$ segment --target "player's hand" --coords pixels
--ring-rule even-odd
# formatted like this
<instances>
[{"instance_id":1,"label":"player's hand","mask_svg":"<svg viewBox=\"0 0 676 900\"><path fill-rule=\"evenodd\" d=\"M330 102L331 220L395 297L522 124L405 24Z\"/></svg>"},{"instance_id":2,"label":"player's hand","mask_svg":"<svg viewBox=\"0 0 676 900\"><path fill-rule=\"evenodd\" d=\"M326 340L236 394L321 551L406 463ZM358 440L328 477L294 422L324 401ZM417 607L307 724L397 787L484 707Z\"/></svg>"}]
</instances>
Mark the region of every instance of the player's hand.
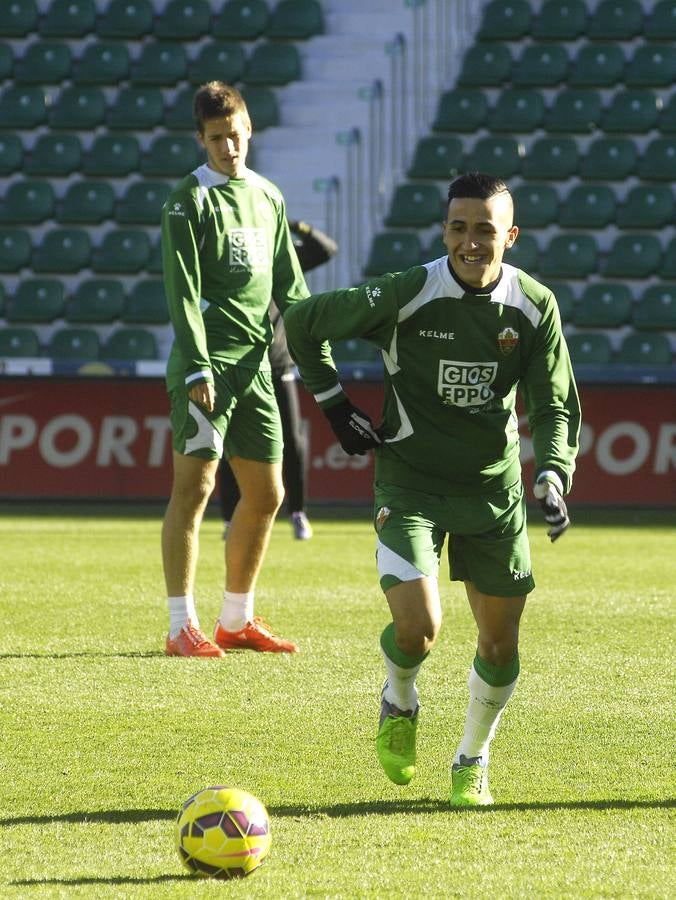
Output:
<instances>
[{"instance_id":1,"label":"player's hand","mask_svg":"<svg viewBox=\"0 0 676 900\"><path fill-rule=\"evenodd\" d=\"M534 486L534 495L539 502L544 514L545 519L549 526L548 535L552 542L556 541L570 525L567 509L561 493L557 485L551 480L541 475L537 480Z\"/></svg>"},{"instance_id":2,"label":"player's hand","mask_svg":"<svg viewBox=\"0 0 676 900\"><path fill-rule=\"evenodd\" d=\"M382 443L369 416L353 405L349 400L345 399L337 404L323 410L329 422L334 433L345 452L350 455L363 455L370 449Z\"/></svg>"},{"instance_id":3,"label":"player's hand","mask_svg":"<svg viewBox=\"0 0 676 900\"><path fill-rule=\"evenodd\" d=\"M210 381L193 386L188 393L189 399L201 406L209 412L213 412L215 407L215 394L214 385Z\"/></svg>"}]
</instances>

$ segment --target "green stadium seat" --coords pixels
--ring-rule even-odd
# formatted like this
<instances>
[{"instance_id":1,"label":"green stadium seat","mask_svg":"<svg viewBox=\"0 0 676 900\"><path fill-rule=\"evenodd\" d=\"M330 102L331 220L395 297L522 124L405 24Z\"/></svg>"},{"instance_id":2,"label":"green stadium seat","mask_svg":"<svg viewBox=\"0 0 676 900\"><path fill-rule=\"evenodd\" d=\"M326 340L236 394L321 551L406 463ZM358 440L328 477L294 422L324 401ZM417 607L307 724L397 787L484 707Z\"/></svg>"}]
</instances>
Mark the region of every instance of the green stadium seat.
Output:
<instances>
[{"instance_id":1,"label":"green stadium seat","mask_svg":"<svg viewBox=\"0 0 676 900\"><path fill-rule=\"evenodd\" d=\"M633 327L639 330L676 331L676 285L655 284L648 287L643 293L638 302L634 304L632 318Z\"/></svg>"},{"instance_id":2,"label":"green stadium seat","mask_svg":"<svg viewBox=\"0 0 676 900\"><path fill-rule=\"evenodd\" d=\"M630 138L598 138L590 144L580 163L580 174L583 179L596 180L608 180L621 181L635 173L638 157L638 151L636 145Z\"/></svg>"},{"instance_id":3,"label":"green stadium seat","mask_svg":"<svg viewBox=\"0 0 676 900\"><path fill-rule=\"evenodd\" d=\"M0 281L0 318L4 317L5 305L5 299L6 293L4 285Z\"/></svg>"},{"instance_id":4,"label":"green stadium seat","mask_svg":"<svg viewBox=\"0 0 676 900\"><path fill-rule=\"evenodd\" d=\"M649 44L637 47L626 69L624 81L629 86L655 86L664 87L671 86L676 80L676 45L664 44Z\"/></svg>"},{"instance_id":5,"label":"green stadium seat","mask_svg":"<svg viewBox=\"0 0 676 900\"><path fill-rule=\"evenodd\" d=\"M507 250L504 259L505 263L530 273L539 271L538 261L539 253L539 248L536 240L533 236L525 234L520 234L516 242L511 248Z\"/></svg>"},{"instance_id":6,"label":"green stadium seat","mask_svg":"<svg viewBox=\"0 0 676 900\"><path fill-rule=\"evenodd\" d=\"M630 190L618 213L617 222L620 228L660 228L674 223L676 206L671 188L665 185L652 185L640 184Z\"/></svg>"},{"instance_id":7,"label":"green stadium seat","mask_svg":"<svg viewBox=\"0 0 676 900\"><path fill-rule=\"evenodd\" d=\"M608 254L604 271L605 277L618 278L631 278L638 279L647 277L657 272L662 258L662 251L658 238L652 234L637 234L623 235L616 238Z\"/></svg>"},{"instance_id":8,"label":"green stadium seat","mask_svg":"<svg viewBox=\"0 0 676 900\"><path fill-rule=\"evenodd\" d=\"M548 282L548 286L554 295L558 305L561 322L566 323L572 321L576 301L574 292L571 286L565 282Z\"/></svg>"},{"instance_id":9,"label":"green stadium seat","mask_svg":"<svg viewBox=\"0 0 676 900\"><path fill-rule=\"evenodd\" d=\"M55 204L54 190L50 181L24 179L12 183L6 190L4 198L0 203L0 221L4 224L38 224L52 217Z\"/></svg>"},{"instance_id":10,"label":"green stadium seat","mask_svg":"<svg viewBox=\"0 0 676 900\"><path fill-rule=\"evenodd\" d=\"M99 334L94 329L80 328L71 328L67 327L57 330L51 337L46 348L46 355L54 359L80 361L92 361L98 358L100 346Z\"/></svg>"},{"instance_id":11,"label":"green stadium seat","mask_svg":"<svg viewBox=\"0 0 676 900\"><path fill-rule=\"evenodd\" d=\"M566 337L566 341L574 368L580 365L605 365L611 361L612 353L612 348L609 338L605 333L579 332Z\"/></svg>"},{"instance_id":12,"label":"green stadium seat","mask_svg":"<svg viewBox=\"0 0 676 900\"><path fill-rule=\"evenodd\" d=\"M252 127L254 132L278 125L280 121L280 115L277 97L272 88L261 86L255 86L243 85L241 92L247 106L252 123Z\"/></svg>"},{"instance_id":13,"label":"green stadium seat","mask_svg":"<svg viewBox=\"0 0 676 900\"><path fill-rule=\"evenodd\" d=\"M616 214L616 206L614 193L607 185L591 184L582 184L574 187L567 196L559 217L560 225L567 228L602 228L614 221Z\"/></svg>"},{"instance_id":14,"label":"green stadium seat","mask_svg":"<svg viewBox=\"0 0 676 900\"><path fill-rule=\"evenodd\" d=\"M82 37L90 33L94 32L96 23L96 9L94 0L52 0L44 16L39 24L39 32L44 37Z\"/></svg>"},{"instance_id":15,"label":"green stadium seat","mask_svg":"<svg viewBox=\"0 0 676 900\"><path fill-rule=\"evenodd\" d=\"M65 300L65 292L63 283L55 279L30 278L20 282L12 299L8 305L6 319L11 322L51 323L63 315Z\"/></svg>"},{"instance_id":16,"label":"green stadium seat","mask_svg":"<svg viewBox=\"0 0 676 900\"><path fill-rule=\"evenodd\" d=\"M436 131L468 132L473 133L485 123L488 112L488 100L484 92L476 88L459 88L447 91L442 94L439 100L435 118L431 127Z\"/></svg>"},{"instance_id":17,"label":"green stadium seat","mask_svg":"<svg viewBox=\"0 0 676 900\"><path fill-rule=\"evenodd\" d=\"M577 143L572 137L543 137L536 140L526 154L523 163L523 175L527 178L553 180L563 180L577 173L579 163Z\"/></svg>"},{"instance_id":18,"label":"green stadium seat","mask_svg":"<svg viewBox=\"0 0 676 900\"><path fill-rule=\"evenodd\" d=\"M162 279L145 279L135 283L126 301L121 318L125 324L166 324L169 320L169 311L164 286Z\"/></svg>"},{"instance_id":19,"label":"green stadium seat","mask_svg":"<svg viewBox=\"0 0 676 900\"><path fill-rule=\"evenodd\" d=\"M657 273L659 277L667 279L676 279L676 238L673 238L668 244L665 251L661 265Z\"/></svg>"},{"instance_id":20,"label":"green stadium seat","mask_svg":"<svg viewBox=\"0 0 676 900\"><path fill-rule=\"evenodd\" d=\"M130 61L129 52L126 44L118 41L101 41L88 44L74 66L73 81L78 84L93 84L116 85L128 77L130 68Z\"/></svg>"},{"instance_id":21,"label":"green stadium seat","mask_svg":"<svg viewBox=\"0 0 676 900\"><path fill-rule=\"evenodd\" d=\"M192 110L193 98L195 89L193 85L183 88L179 88L174 97L173 102L165 104L163 122L166 128L173 130L189 130L194 133L195 127Z\"/></svg>"},{"instance_id":22,"label":"green stadium seat","mask_svg":"<svg viewBox=\"0 0 676 900\"><path fill-rule=\"evenodd\" d=\"M41 88L36 86L10 84L0 97L0 128L7 129L33 129L45 123L47 118L47 108L45 94Z\"/></svg>"},{"instance_id":23,"label":"green stadium seat","mask_svg":"<svg viewBox=\"0 0 676 900\"><path fill-rule=\"evenodd\" d=\"M18 0L18 2L4 3L2 13L0 17L0 37L21 38L36 30L38 21L38 8L35 0Z\"/></svg>"},{"instance_id":24,"label":"green stadium seat","mask_svg":"<svg viewBox=\"0 0 676 900\"><path fill-rule=\"evenodd\" d=\"M265 31L266 36L271 39L304 40L324 32L324 21L321 5L315 0L279 0L272 10Z\"/></svg>"},{"instance_id":25,"label":"green stadium seat","mask_svg":"<svg viewBox=\"0 0 676 900\"><path fill-rule=\"evenodd\" d=\"M593 237L588 234L580 233L558 234L550 240L543 255L540 271L542 275L555 278L584 278L596 269L598 252L596 243Z\"/></svg>"},{"instance_id":26,"label":"green stadium seat","mask_svg":"<svg viewBox=\"0 0 676 900\"><path fill-rule=\"evenodd\" d=\"M568 82L571 86L609 87L621 81L625 65L625 56L621 45L612 43L589 43L582 46L574 58Z\"/></svg>"},{"instance_id":27,"label":"green stadium seat","mask_svg":"<svg viewBox=\"0 0 676 900\"><path fill-rule=\"evenodd\" d=\"M229 84L233 84L241 79L244 70L246 58L241 44L235 41L220 41L205 44L200 50L196 58L188 63L188 77L193 84L200 85L215 79L221 80Z\"/></svg>"},{"instance_id":28,"label":"green stadium seat","mask_svg":"<svg viewBox=\"0 0 676 900\"><path fill-rule=\"evenodd\" d=\"M664 334L632 333L624 338L614 360L619 364L627 365L662 366L672 366L672 352L669 340Z\"/></svg>"},{"instance_id":29,"label":"green stadium seat","mask_svg":"<svg viewBox=\"0 0 676 900\"><path fill-rule=\"evenodd\" d=\"M676 40L676 3L672 0L661 0L655 4L655 6L644 21L644 28L643 33L646 38L662 41L665 40Z\"/></svg>"},{"instance_id":30,"label":"green stadium seat","mask_svg":"<svg viewBox=\"0 0 676 900\"><path fill-rule=\"evenodd\" d=\"M153 181L144 179L133 182L129 184L117 206L116 221L121 224L139 224L160 225L162 209L171 189L171 185L164 182Z\"/></svg>"},{"instance_id":31,"label":"green stadium seat","mask_svg":"<svg viewBox=\"0 0 676 900\"><path fill-rule=\"evenodd\" d=\"M518 87L545 86L556 86L567 81L569 64L568 52L562 44L550 44L538 43L526 45L521 55L513 67L512 76L512 83Z\"/></svg>"},{"instance_id":32,"label":"green stadium seat","mask_svg":"<svg viewBox=\"0 0 676 900\"><path fill-rule=\"evenodd\" d=\"M212 27L213 37L252 41L261 36L267 27L269 16L269 8L265 0L231 0L225 3L220 13L215 17Z\"/></svg>"},{"instance_id":33,"label":"green stadium seat","mask_svg":"<svg viewBox=\"0 0 676 900\"><path fill-rule=\"evenodd\" d=\"M585 89L577 90L573 89L563 91L557 94L552 107L548 110L545 120L545 129L550 132L564 132L589 133L596 129L601 116L602 103L600 94L597 90Z\"/></svg>"},{"instance_id":34,"label":"green stadium seat","mask_svg":"<svg viewBox=\"0 0 676 900\"><path fill-rule=\"evenodd\" d=\"M573 320L574 324L579 327L590 327L613 328L619 327L629 322L631 315L633 300L632 294L627 284L608 282L589 285L584 291L575 309Z\"/></svg>"},{"instance_id":35,"label":"green stadium seat","mask_svg":"<svg viewBox=\"0 0 676 900\"><path fill-rule=\"evenodd\" d=\"M158 353L156 340L153 333L147 330L138 328L121 328L113 333L105 343L100 352L100 357L106 359L132 361L142 359L157 359Z\"/></svg>"},{"instance_id":36,"label":"green stadium seat","mask_svg":"<svg viewBox=\"0 0 676 900\"><path fill-rule=\"evenodd\" d=\"M207 0L170 0L158 16L155 22L154 32L157 37L163 40L196 40L209 32L211 17L211 7Z\"/></svg>"},{"instance_id":37,"label":"green stadium seat","mask_svg":"<svg viewBox=\"0 0 676 900\"><path fill-rule=\"evenodd\" d=\"M538 40L552 40L557 41L574 40L585 32L588 13L587 5L581 0L545 0L538 14L534 16L531 28L532 36Z\"/></svg>"},{"instance_id":38,"label":"green stadium seat","mask_svg":"<svg viewBox=\"0 0 676 900\"><path fill-rule=\"evenodd\" d=\"M18 358L22 357L33 358L40 356L40 349L39 340L37 332L30 328L22 327L8 327L6 328L0 328L0 358Z\"/></svg>"},{"instance_id":39,"label":"green stadium seat","mask_svg":"<svg viewBox=\"0 0 676 900\"><path fill-rule=\"evenodd\" d=\"M97 32L100 37L107 38L118 38L130 40L140 39L152 30L153 22L153 8L150 0L110 0L97 24Z\"/></svg>"},{"instance_id":40,"label":"green stadium seat","mask_svg":"<svg viewBox=\"0 0 676 900\"><path fill-rule=\"evenodd\" d=\"M364 276L375 276L390 272L403 271L420 264L422 252L419 236L416 232L383 232L376 235L372 242L368 259L364 269Z\"/></svg>"},{"instance_id":41,"label":"green stadium seat","mask_svg":"<svg viewBox=\"0 0 676 900\"><path fill-rule=\"evenodd\" d=\"M648 180L663 180L671 182L676 181L676 137L663 137L653 139L648 145L638 163L638 173L641 178Z\"/></svg>"},{"instance_id":42,"label":"green stadium seat","mask_svg":"<svg viewBox=\"0 0 676 900\"><path fill-rule=\"evenodd\" d=\"M656 127L660 110L661 102L653 91L645 89L628 89L617 92L602 115L601 122L602 129L607 132L630 133L644 133Z\"/></svg>"},{"instance_id":43,"label":"green stadium seat","mask_svg":"<svg viewBox=\"0 0 676 900\"><path fill-rule=\"evenodd\" d=\"M448 251L444 241L443 234L439 233L432 240L426 248L422 252L421 257L424 261L437 259L444 256L448 256Z\"/></svg>"},{"instance_id":44,"label":"green stadium seat","mask_svg":"<svg viewBox=\"0 0 676 900\"><path fill-rule=\"evenodd\" d=\"M520 228L534 228L545 227L557 221L559 202L557 190L551 186L526 183L514 189L512 193L515 209L515 220Z\"/></svg>"},{"instance_id":45,"label":"green stadium seat","mask_svg":"<svg viewBox=\"0 0 676 900\"><path fill-rule=\"evenodd\" d=\"M423 228L440 221L443 216L443 202L441 194L436 185L406 184L397 186L391 202L389 210L384 222L387 227L412 227Z\"/></svg>"},{"instance_id":46,"label":"green stadium seat","mask_svg":"<svg viewBox=\"0 0 676 900\"><path fill-rule=\"evenodd\" d=\"M11 228L0 228L0 272L16 272L29 264L31 253L31 242L29 233L25 229Z\"/></svg>"},{"instance_id":47,"label":"green stadium seat","mask_svg":"<svg viewBox=\"0 0 676 900\"><path fill-rule=\"evenodd\" d=\"M32 149L25 157L24 170L27 174L57 177L65 176L79 169L81 163L82 151L79 137L73 134L46 133L40 136Z\"/></svg>"},{"instance_id":48,"label":"green stadium seat","mask_svg":"<svg viewBox=\"0 0 676 900\"><path fill-rule=\"evenodd\" d=\"M33 249L31 264L34 272L75 273L89 266L91 255L91 245L88 232L83 229L69 228L54 228L46 233L39 244Z\"/></svg>"},{"instance_id":49,"label":"green stadium seat","mask_svg":"<svg viewBox=\"0 0 676 900\"><path fill-rule=\"evenodd\" d=\"M643 12L640 0L603 0L598 5L590 17L587 29L587 36L594 39L629 40L641 33L643 25Z\"/></svg>"},{"instance_id":50,"label":"green stadium seat","mask_svg":"<svg viewBox=\"0 0 676 900\"><path fill-rule=\"evenodd\" d=\"M484 9L481 23L477 35L478 40L483 41L495 40L500 41L516 40L525 36L529 33L531 22L531 8L529 3L524 0L492 0Z\"/></svg>"},{"instance_id":51,"label":"green stadium seat","mask_svg":"<svg viewBox=\"0 0 676 900\"><path fill-rule=\"evenodd\" d=\"M278 43L268 42L257 44L247 59L243 76L243 81L248 84L263 85L283 85L301 78L302 73L300 54L294 43Z\"/></svg>"},{"instance_id":52,"label":"green stadium seat","mask_svg":"<svg viewBox=\"0 0 676 900\"><path fill-rule=\"evenodd\" d=\"M72 62L70 49L67 44L41 41L37 41L28 45L23 52L17 59L14 68L14 79L17 83L44 84L59 84L70 76Z\"/></svg>"},{"instance_id":53,"label":"green stadium seat","mask_svg":"<svg viewBox=\"0 0 676 900\"><path fill-rule=\"evenodd\" d=\"M113 105L110 109L108 115L108 128L119 130L150 130L162 122L164 111L164 102L162 92L158 87L137 87L130 86L121 88Z\"/></svg>"},{"instance_id":54,"label":"green stadium seat","mask_svg":"<svg viewBox=\"0 0 676 900\"><path fill-rule=\"evenodd\" d=\"M672 92L671 96L664 106L660 114L658 124L659 129L662 133L669 134L676 133L676 92Z\"/></svg>"},{"instance_id":55,"label":"green stadium seat","mask_svg":"<svg viewBox=\"0 0 676 900\"><path fill-rule=\"evenodd\" d=\"M124 303L124 287L121 282L113 279L94 279L83 280L77 287L73 297L66 309L66 320L70 323L98 323L103 324L113 322L121 315Z\"/></svg>"},{"instance_id":56,"label":"green stadium seat","mask_svg":"<svg viewBox=\"0 0 676 900\"><path fill-rule=\"evenodd\" d=\"M163 275L163 266L161 240L157 240L151 247L149 259L147 265L147 270L148 274L152 274Z\"/></svg>"},{"instance_id":57,"label":"green stadium seat","mask_svg":"<svg viewBox=\"0 0 676 900\"><path fill-rule=\"evenodd\" d=\"M376 362L381 359L381 353L378 347L362 339L348 339L350 340L337 341L331 344L331 350L332 356L337 365L344 364L364 364Z\"/></svg>"},{"instance_id":58,"label":"green stadium seat","mask_svg":"<svg viewBox=\"0 0 676 900\"><path fill-rule=\"evenodd\" d=\"M502 178L507 178L518 174L521 169L524 150L523 146L514 138L510 137L491 136L479 139L470 150L465 153L463 167L465 171L481 171Z\"/></svg>"},{"instance_id":59,"label":"green stadium seat","mask_svg":"<svg viewBox=\"0 0 676 900\"><path fill-rule=\"evenodd\" d=\"M469 47L464 56L461 70L457 82L461 87L500 86L509 81L513 62L511 54L507 45L490 42L479 42Z\"/></svg>"},{"instance_id":60,"label":"green stadium seat","mask_svg":"<svg viewBox=\"0 0 676 900\"><path fill-rule=\"evenodd\" d=\"M14 68L14 54L11 45L7 43L2 43L0 46L0 80L9 79Z\"/></svg>"},{"instance_id":61,"label":"green stadium seat","mask_svg":"<svg viewBox=\"0 0 676 900\"><path fill-rule=\"evenodd\" d=\"M463 152L462 143L458 138L442 135L422 137L418 142L413 160L407 174L412 178L448 179L454 177L460 169Z\"/></svg>"},{"instance_id":62,"label":"green stadium seat","mask_svg":"<svg viewBox=\"0 0 676 900\"><path fill-rule=\"evenodd\" d=\"M506 89L497 97L496 101L487 118L487 127L492 131L516 133L529 133L539 127L544 117L545 109L544 99L541 93L532 89Z\"/></svg>"},{"instance_id":63,"label":"green stadium seat","mask_svg":"<svg viewBox=\"0 0 676 900\"><path fill-rule=\"evenodd\" d=\"M113 217L115 204L115 194L113 188L107 181L80 180L69 185L57 212L57 221L62 224L98 224Z\"/></svg>"},{"instance_id":64,"label":"green stadium seat","mask_svg":"<svg viewBox=\"0 0 676 900\"><path fill-rule=\"evenodd\" d=\"M106 114L106 102L104 93L99 87L83 86L70 86L63 89L50 110L49 115L49 121L52 128L88 131L93 130L104 122Z\"/></svg>"},{"instance_id":65,"label":"green stadium seat","mask_svg":"<svg viewBox=\"0 0 676 900\"><path fill-rule=\"evenodd\" d=\"M139 142L135 135L127 134L112 134L107 133L96 138L90 148L84 155L81 167L82 173L89 176L117 177L126 175L137 170L139 166L140 154Z\"/></svg>"},{"instance_id":66,"label":"green stadium seat","mask_svg":"<svg viewBox=\"0 0 676 900\"><path fill-rule=\"evenodd\" d=\"M23 146L21 140L17 135L0 133L0 175L8 175L21 169L23 161Z\"/></svg>"},{"instance_id":67,"label":"green stadium seat","mask_svg":"<svg viewBox=\"0 0 676 900\"><path fill-rule=\"evenodd\" d=\"M204 153L193 136L171 135L161 135L154 140L142 158L139 170L146 176L156 177L169 176L185 176L204 162Z\"/></svg>"},{"instance_id":68,"label":"green stadium seat","mask_svg":"<svg viewBox=\"0 0 676 900\"><path fill-rule=\"evenodd\" d=\"M145 231L138 229L115 229L105 234L101 243L94 252L92 269L97 273L134 273L145 269L150 255L150 240Z\"/></svg>"},{"instance_id":69,"label":"green stadium seat","mask_svg":"<svg viewBox=\"0 0 676 900\"><path fill-rule=\"evenodd\" d=\"M131 83L137 85L157 85L166 86L173 85L185 78L187 74L187 54L184 46L178 42L160 41L153 41L142 46L140 56L131 66Z\"/></svg>"}]
</instances>

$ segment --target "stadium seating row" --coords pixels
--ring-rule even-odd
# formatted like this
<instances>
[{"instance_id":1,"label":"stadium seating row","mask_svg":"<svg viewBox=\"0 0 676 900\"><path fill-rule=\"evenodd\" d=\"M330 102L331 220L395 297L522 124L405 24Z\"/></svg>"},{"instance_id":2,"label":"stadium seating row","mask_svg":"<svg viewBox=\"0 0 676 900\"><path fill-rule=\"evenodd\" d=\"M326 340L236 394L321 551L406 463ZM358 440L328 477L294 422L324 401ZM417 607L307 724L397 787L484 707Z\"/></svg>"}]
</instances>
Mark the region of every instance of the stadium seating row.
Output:
<instances>
[{"instance_id":1,"label":"stadium seating row","mask_svg":"<svg viewBox=\"0 0 676 900\"><path fill-rule=\"evenodd\" d=\"M160 274L162 270L161 254L159 242L152 244L149 235L142 229L114 229L107 232L98 246L94 247L88 230L77 228L56 228L49 230L34 247L30 235L25 229L0 228L0 272L17 272L28 267L35 273L73 273L90 268L96 273L128 273L147 272L151 274Z\"/></svg>"},{"instance_id":2,"label":"stadium seating row","mask_svg":"<svg viewBox=\"0 0 676 900\"><path fill-rule=\"evenodd\" d=\"M55 332L45 347L41 345L39 335L34 329L27 327L0 328L0 357L36 357L45 356L60 360L75 360L82 362L101 360L121 360L158 359L158 347L154 334L146 329L122 328L114 331L106 341L101 341L100 334L94 329L82 328L64 328Z\"/></svg>"},{"instance_id":3,"label":"stadium seating row","mask_svg":"<svg viewBox=\"0 0 676 900\"><path fill-rule=\"evenodd\" d=\"M40 14L36 0L5 3L0 23L0 37L25 37L33 32L48 38L77 37L93 34L106 38L138 39L150 34L162 39L188 41L209 34L217 37L252 40L264 35L271 38L301 40L323 31L322 5L314 0L283 0L274 4L259 0L229 0L217 8L207 0L169 0L158 14L151 0L110 0L99 16L94 0L51 0L44 14Z\"/></svg>"},{"instance_id":4,"label":"stadium seating row","mask_svg":"<svg viewBox=\"0 0 676 900\"><path fill-rule=\"evenodd\" d=\"M665 103L658 93L648 88L630 88L618 90L608 102L604 103L602 93L592 88L570 89L566 88L557 93L549 106L542 91L531 88L526 89L508 88L501 91L491 106L486 92L478 88L454 88L441 95L432 127L434 131L472 133L482 128L500 132L529 133L541 128L548 131L586 133L598 131L642 134L655 129L667 134L676 133L676 93L672 93Z\"/></svg>"}]
</instances>

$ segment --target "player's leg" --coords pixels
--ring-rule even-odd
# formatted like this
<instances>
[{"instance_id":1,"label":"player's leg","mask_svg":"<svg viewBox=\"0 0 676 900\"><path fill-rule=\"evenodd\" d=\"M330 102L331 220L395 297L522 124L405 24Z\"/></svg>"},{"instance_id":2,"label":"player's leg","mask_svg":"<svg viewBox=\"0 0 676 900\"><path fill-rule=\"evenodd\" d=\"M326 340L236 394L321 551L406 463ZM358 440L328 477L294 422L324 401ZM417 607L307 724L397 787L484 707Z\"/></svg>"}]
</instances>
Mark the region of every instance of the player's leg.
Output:
<instances>
[{"instance_id":1,"label":"player's leg","mask_svg":"<svg viewBox=\"0 0 676 900\"><path fill-rule=\"evenodd\" d=\"M237 482L227 459L223 457L220 462L218 468L219 500L220 500L221 516L223 523L223 538L226 539L229 526L232 519L235 508L240 496Z\"/></svg>"},{"instance_id":2,"label":"player's leg","mask_svg":"<svg viewBox=\"0 0 676 900\"><path fill-rule=\"evenodd\" d=\"M305 436L303 432L297 384L292 371L273 378L275 394L281 418L284 444L282 465L283 479L286 492L286 503L295 538L301 540L306 540L312 538L312 530L305 511L305 474L307 450Z\"/></svg>"}]
</instances>

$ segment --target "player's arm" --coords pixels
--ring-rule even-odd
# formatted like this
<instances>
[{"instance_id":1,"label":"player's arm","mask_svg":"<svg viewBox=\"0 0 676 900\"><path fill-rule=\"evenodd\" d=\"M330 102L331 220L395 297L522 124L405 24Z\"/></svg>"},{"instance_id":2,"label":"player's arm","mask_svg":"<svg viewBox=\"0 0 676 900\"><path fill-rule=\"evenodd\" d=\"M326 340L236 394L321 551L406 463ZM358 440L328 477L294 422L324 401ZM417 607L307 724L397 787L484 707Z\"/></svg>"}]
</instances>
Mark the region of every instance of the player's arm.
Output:
<instances>
[{"instance_id":1,"label":"player's arm","mask_svg":"<svg viewBox=\"0 0 676 900\"><path fill-rule=\"evenodd\" d=\"M200 213L189 194L172 195L163 208L161 232L164 283L170 317L177 345L185 362L185 381L189 389L205 384L214 385L208 353L204 323L200 306L201 294L201 275L199 253L201 226Z\"/></svg>"}]
</instances>

